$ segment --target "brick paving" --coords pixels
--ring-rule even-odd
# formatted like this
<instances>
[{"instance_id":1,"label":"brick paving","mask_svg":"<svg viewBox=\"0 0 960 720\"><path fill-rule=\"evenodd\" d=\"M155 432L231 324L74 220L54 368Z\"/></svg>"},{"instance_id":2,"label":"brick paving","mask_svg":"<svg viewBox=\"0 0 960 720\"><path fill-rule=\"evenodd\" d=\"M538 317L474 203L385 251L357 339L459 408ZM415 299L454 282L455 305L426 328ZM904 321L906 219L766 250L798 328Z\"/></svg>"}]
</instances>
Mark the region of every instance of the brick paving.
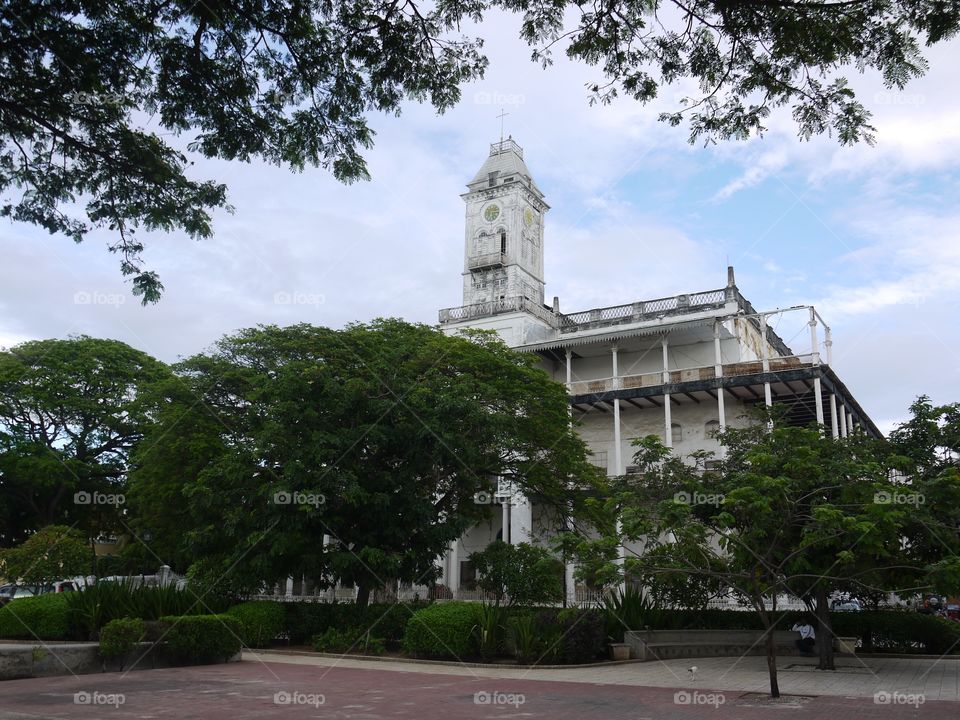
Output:
<instances>
[{"instance_id":1,"label":"brick paving","mask_svg":"<svg viewBox=\"0 0 960 720\"><path fill-rule=\"evenodd\" d=\"M476 672L451 672L476 669L402 665L398 663L364 663L359 667L304 661L301 657L294 662L248 661L223 665L6 681L0 684L0 720L59 720L63 718L125 720L164 719L242 720L320 718L339 720L454 720L460 718L546 720L699 720L703 719L764 720L780 717L803 717L810 720L916 720L955 720L960 712L958 703L932 700L910 704L907 697L889 704L876 704L872 698L832 696L787 696L773 704L761 694L733 690L711 691L698 676L695 688L642 687L636 683L647 670L637 665L569 671L551 671L551 680L489 676ZM581 682L557 679L557 673L581 674ZM616 678L632 670L631 683L617 684ZM92 699L101 704L77 704L74 698Z\"/></svg>"}]
</instances>

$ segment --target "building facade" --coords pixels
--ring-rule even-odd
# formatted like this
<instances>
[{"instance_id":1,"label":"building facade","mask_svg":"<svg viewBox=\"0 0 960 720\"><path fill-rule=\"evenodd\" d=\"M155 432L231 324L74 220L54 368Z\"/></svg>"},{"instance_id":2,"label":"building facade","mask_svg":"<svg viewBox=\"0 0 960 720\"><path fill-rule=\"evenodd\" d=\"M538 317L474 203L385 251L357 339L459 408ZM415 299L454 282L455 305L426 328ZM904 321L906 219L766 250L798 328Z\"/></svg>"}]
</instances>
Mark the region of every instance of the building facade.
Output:
<instances>
[{"instance_id":1,"label":"building facade","mask_svg":"<svg viewBox=\"0 0 960 720\"><path fill-rule=\"evenodd\" d=\"M747 411L758 403L786 405L791 423L819 422L835 438L858 432L881 434L832 368L832 331L812 305L758 312L737 288L733 268L729 268L723 287L569 313L561 312L557 297L549 306L544 301L544 216L549 209L524 160L522 149L512 138L491 144L490 153L462 196L466 205L462 305L439 311L441 329L451 334L469 328L493 330L516 352L536 353L544 370L567 387L572 414L593 454L593 462L611 476L631 473L632 440L652 433L683 457L697 450L721 451L713 431L744 423ZM492 500L499 509L488 522L474 527L451 546L443 562L443 581L454 597L471 597L473 576L469 555L499 538L512 543L543 542L550 531L548 512L503 483ZM775 331L771 319L788 315L805 325L804 351L794 352ZM588 591L574 586L572 565L567 567L567 600L581 600Z\"/></svg>"}]
</instances>

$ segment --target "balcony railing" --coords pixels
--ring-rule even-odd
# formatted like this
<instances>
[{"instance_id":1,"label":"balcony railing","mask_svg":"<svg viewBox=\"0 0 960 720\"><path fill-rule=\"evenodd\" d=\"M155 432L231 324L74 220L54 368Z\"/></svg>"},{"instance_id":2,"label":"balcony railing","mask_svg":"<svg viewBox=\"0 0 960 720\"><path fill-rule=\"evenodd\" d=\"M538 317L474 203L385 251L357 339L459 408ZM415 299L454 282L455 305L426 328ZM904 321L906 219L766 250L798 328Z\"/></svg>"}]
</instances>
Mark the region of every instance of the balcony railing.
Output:
<instances>
[{"instance_id":1,"label":"balcony railing","mask_svg":"<svg viewBox=\"0 0 960 720\"><path fill-rule=\"evenodd\" d=\"M507 253L495 252L468 258L468 269L473 270L477 270L486 268L501 267L508 262Z\"/></svg>"},{"instance_id":2,"label":"balcony railing","mask_svg":"<svg viewBox=\"0 0 960 720\"><path fill-rule=\"evenodd\" d=\"M561 314L559 327L562 333L570 333L592 328L632 323L652 319L661 315L695 312L712 308L722 308L728 300L734 300L738 294L732 287L707 292L688 294L584 311L567 315Z\"/></svg>"},{"instance_id":3,"label":"balcony railing","mask_svg":"<svg viewBox=\"0 0 960 720\"><path fill-rule=\"evenodd\" d=\"M596 394L616 390L659 386L665 384L663 371L652 372L571 382L569 388L569 394L574 395ZM715 365L669 371L667 383L674 384L717 378ZM777 372L810 366L815 361L812 355L793 356L770 358L768 362L770 372ZM722 377L729 377L760 374L763 370L763 361L748 361L750 362L730 363L722 365Z\"/></svg>"},{"instance_id":4,"label":"balcony railing","mask_svg":"<svg viewBox=\"0 0 960 720\"><path fill-rule=\"evenodd\" d=\"M516 296L464 306L444 309L440 310L439 317L440 324L515 312L526 311L536 316L555 328L557 320L553 312L549 309L525 297Z\"/></svg>"}]
</instances>

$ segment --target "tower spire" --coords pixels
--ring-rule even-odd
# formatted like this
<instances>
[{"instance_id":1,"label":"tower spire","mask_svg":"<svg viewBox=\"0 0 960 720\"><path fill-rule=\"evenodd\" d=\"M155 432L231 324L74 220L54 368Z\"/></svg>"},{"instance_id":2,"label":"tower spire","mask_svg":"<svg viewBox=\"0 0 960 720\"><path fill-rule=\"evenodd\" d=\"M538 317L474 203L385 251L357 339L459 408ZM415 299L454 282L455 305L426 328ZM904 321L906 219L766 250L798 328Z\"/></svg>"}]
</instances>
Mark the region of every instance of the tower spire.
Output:
<instances>
[{"instance_id":1,"label":"tower spire","mask_svg":"<svg viewBox=\"0 0 960 720\"><path fill-rule=\"evenodd\" d=\"M504 118L510 113L506 113L502 107L501 109L501 113L497 116L500 120L500 142L502 145L504 138Z\"/></svg>"}]
</instances>

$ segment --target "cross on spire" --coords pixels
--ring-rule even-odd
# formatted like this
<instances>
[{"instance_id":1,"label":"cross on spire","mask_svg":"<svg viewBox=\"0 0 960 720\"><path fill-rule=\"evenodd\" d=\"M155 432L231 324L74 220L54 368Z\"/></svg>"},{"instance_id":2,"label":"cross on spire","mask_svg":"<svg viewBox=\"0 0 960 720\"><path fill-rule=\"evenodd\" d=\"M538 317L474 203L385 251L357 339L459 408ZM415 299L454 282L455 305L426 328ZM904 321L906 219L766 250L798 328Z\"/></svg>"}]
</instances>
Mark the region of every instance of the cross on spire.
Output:
<instances>
[{"instance_id":1,"label":"cross on spire","mask_svg":"<svg viewBox=\"0 0 960 720\"><path fill-rule=\"evenodd\" d=\"M506 113L502 107L501 109L501 113L497 116L500 120L501 127L500 140L501 144L503 142L504 126L504 118L510 113Z\"/></svg>"}]
</instances>

